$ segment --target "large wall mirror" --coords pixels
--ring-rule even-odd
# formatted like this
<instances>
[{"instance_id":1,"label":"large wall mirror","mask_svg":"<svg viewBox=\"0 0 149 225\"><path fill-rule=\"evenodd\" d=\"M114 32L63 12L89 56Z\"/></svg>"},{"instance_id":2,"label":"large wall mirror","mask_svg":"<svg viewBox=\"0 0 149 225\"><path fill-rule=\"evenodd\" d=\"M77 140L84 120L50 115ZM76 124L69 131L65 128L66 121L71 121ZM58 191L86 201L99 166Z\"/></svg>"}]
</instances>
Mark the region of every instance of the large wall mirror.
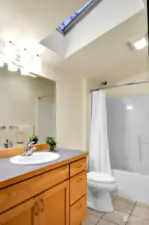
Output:
<instances>
[{"instance_id":1,"label":"large wall mirror","mask_svg":"<svg viewBox=\"0 0 149 225\"><path fill-rule=\"evenodd\" d=\"M13 147L25 145L29 140L30 137L34 134L38 136L38 143L45 143L46 136L55 137L56 117L55 107L56 91L56 85L53 81L43 78L39 77L35 78L30 76L21 76L19 72L10 72L7 67L3 68L0 68L0 150L9 147ZM7 145L8 141L11 142Z\"/></svg>"}]
</instances>

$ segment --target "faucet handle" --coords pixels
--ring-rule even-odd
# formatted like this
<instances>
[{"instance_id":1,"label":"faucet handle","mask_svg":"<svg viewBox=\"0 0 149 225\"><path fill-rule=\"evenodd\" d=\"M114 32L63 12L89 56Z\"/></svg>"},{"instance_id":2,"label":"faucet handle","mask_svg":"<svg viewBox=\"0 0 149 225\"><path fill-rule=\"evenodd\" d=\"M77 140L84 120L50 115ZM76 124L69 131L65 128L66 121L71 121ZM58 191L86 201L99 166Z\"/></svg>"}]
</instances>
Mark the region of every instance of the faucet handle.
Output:
<instances>
[{"instance_id":1,"label":"faucet handle","mask_svg":"<svg viewBox=\"0 0 149 225\"><path fill-rule=\"evenodd\" d=\"M31 148L34 143L33 141L28 141L30 142L27 142L26 146L27 150L29 148Z\"/></svg>"}]
</instances>

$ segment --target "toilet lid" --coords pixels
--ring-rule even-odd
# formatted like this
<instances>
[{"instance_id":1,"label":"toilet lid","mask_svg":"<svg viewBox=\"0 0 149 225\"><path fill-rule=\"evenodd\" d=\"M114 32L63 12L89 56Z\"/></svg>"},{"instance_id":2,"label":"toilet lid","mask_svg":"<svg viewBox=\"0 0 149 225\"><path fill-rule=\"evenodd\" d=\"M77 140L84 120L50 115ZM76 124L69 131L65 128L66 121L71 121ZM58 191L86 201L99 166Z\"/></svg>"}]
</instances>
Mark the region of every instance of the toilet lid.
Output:
<instances>
[{"instance_id":1,"label":"toilet lid","mask_svg":"<svg viewBox=\"0 0 149 225\"><path fill-rule=\"evenodd\" d=\"M87 176L88 180L96 183L115 183L115 178L110 175L105 173L95 172L92 171L88 173Z\"/></svg>"}]
</instances>

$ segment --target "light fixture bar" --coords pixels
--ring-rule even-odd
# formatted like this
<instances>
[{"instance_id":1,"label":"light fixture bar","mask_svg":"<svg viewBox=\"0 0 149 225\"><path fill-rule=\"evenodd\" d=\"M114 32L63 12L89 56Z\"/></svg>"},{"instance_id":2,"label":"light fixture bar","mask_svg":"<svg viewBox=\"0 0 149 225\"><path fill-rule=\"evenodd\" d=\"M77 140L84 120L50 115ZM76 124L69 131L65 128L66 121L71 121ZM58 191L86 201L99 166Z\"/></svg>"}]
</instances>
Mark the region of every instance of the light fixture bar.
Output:
<instances>
[{"instance_id":1,"label":"light fixture bar","mask_svg":"<svg viewBox=\"0 0 149 225\"><path fill-rule=\"evenodd\" d=\"M16 54L16 49L13 43L11 41L6 43L5 44L4 52L0 51L0 67L3 67L6 63L8 66L8 70L11 71L17 71L19 67L22 75L29 75L35 77L37 77L40 73L41 75L41 68L42 64L40 56L38 54L34 55L30 54L27 50L28 49L23 49L20 54Z\"/></svg>"}]
</instances>

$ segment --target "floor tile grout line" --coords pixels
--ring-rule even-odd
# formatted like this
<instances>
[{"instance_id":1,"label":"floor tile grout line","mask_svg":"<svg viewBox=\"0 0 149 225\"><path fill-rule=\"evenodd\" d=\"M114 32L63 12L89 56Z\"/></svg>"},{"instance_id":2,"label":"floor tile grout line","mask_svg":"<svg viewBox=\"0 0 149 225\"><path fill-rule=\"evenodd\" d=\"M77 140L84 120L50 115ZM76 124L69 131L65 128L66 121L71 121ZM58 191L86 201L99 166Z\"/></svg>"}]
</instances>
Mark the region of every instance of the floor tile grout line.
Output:
<instances>
[{"instance_id":1,"label":"floor tile grout line","mask_svg":"<svg viewBox=\"0 0 149 225\"><path fill-rule=\"evenodd\" d=\"M91 213L87 213L89 214L100 219L102 217L98 217L97 215Z\"/></svg>"},{"instance_id":2,"label":"floor tile grout line","mask_svg":"<svg viewBox=\"0 0 149 225\"><path fill-rule=\"evenodd\" d=\"M118 198L118 196L117 196L113 199L112 203L114 203ZM111 197L112 199L112 196Z\"/></svg>"},{"instance_id":3,"label":"floor tile grout line","mask_svg":"<svg viewBox=\"0 0 149 225\"><path fill-rule=\"evenodd\" d=\"M116 209L113 210L116 211L129 215L131 214L127 212L126 212Z\"/></svg>"},{"instance_id":4,"label":"floor tile grout line","mask_svg":"<svg viewBox=\"0 0 149 225\"><path fill-rule=\"evenodd\" d=\"M99 218L99 221L94 225L98 225L98 224L101 220L103 218Z\"/></svg>"},{"instance_id":5,"label":"floor tile grout line","mask_svg":"<svg viewBox=\"0 0 149 225\"><path fill-rule=\"evenodd\" d=\"M109 220L106 218L101 218L106 221L114 224L114 225L118 225L120 224L114 223L114 222Z\"/></svg>"},{"instance_id":6,"label":"floor tile grout line","mask_svg":"<svg viewBox=\"0 0 149 225\"><path fill-rule=\"evenodd\" d=\"M98 221L93 225L97 225L101 219L102 218L95 215L88 212L88 214L97 218L98 218Z\"/></svg>"},{"instance_id":7,"label":"floor tile grout line","mask_svg":"<svg viewBox=\"0 0 149 225\"><path fill-rule=\"evenodd\" d=\"M137 201L137 207L144 208L149 210L149 206L144 206L138 205L139 201L138 203Z\"/></svg>"},{"instance_id":8,"label":"floor tile grout line","mask_svg":"<svg viewBox=\"0 0 149 225\"><path fill-rule=\"evenodd\" d=\"M91 213L87 213L89 214L99 218L100 219L104 218L103 217L106 213L107 212L103 212L103 214L99 217L96 215ZM101 211L101 213L102 213L102 212Z\"/></svg>"},{"instance_id":9,"label":"floor tile grout line","mask_svg":"<svg viewBox=\"0 0 149 225\"><path fill-rule=\"evenodd\" d=\"M133 214L132 215L132 216L142 219L146 221L149 221L149 219L146 219L137 215Z\"/></svg>"},{"instance_id":10,"label":"floor tile grout line","mask_svg":"<svg viewBox=\"0 0 149 225\"><path fill-rule=\"evenodd\" d=\"M133 211L137 204L137 202L135 202L133 209L132 209L127 221L125 225L127 225L131 216Z\"/></svg>"},{"instance_id":11,"label":"floor tile grout line","mask_svg":"<svg viewBox=\"0 0 149 225\"><path fill-rule=\"evenodd\" d=\"M116 196L114 200L113 199L112 204L118 199L118 196ZM103 219L103 217L106 213L107 212L103 212L103 216L102 214L101 219ZM112 200L112 195L111 198Z\"/></svg>"},{"instance_id":12,"label":"floor tile grout line","mask_svg":"<svg viewBox=\"0 0 149 225\"><path fill-rule=\"evenodd\" d=\"M114 209L114 211L116 211L127 214L128 216L128 218L126 222L125 221L125 225L128 225L128 223L130 219L131 216L133 215L135 217L142 219L146 221L149 221L148 219L141 217L137 215L133 214L134 208L137 206L141 208L148 209L148 207L146 207L142 205L142 206L137 204L140 203L136 201L136 203L134 200L134 205L132 209L130 211L132 212L128 213L130 212L123 212L122 210ZM99 224L101 220L102 220L112 223L114 225L120 225L116 223L107 219L108 218L104 218L104 214L105 216L106 212L99 212L103 215L99 216L91 213L89 211L88 214L89 214L96 217L97 219L98 217L98 221L93 225L98 225L98 222ZM119 197L117 196L113 199L112 203L113 203L119 199ZM112 199L112 196L111 197Z\"/></svg>"},{"instance_id":13,"label":"floor tile grout line","mask_svg":"<svg viewBox=\"0 0 149 225\"><path fill-rule=\"evenodd\" d=\"M103 217L106 213L105 211L101 217L102 219Z\"/></svg>"},{"instance_id":14,"label":"floor tile grout line","mask_svg":"<svg viewBox=\"0 0 149 225\"><path fill-rule=\"evenodd\" d=\"M123 212L119 210L115 210L114 208L114 211L116 211L127 214L128 215L128 219L126 223L124 224L127 225L129 219L137 203L138 202L135 202L133 207L130 213ZM107 219L103 218L103 216L107 213L104 213L101 218L107 221L108 222L110 222L114 224L116 223L114 223L111 221ZM112 202L112 203L116 201L118 199L118 195L116 199L115 200L115 201ZM120 225L118 224L116 224L116 225Z\"/></svg>"}]
</instances>

